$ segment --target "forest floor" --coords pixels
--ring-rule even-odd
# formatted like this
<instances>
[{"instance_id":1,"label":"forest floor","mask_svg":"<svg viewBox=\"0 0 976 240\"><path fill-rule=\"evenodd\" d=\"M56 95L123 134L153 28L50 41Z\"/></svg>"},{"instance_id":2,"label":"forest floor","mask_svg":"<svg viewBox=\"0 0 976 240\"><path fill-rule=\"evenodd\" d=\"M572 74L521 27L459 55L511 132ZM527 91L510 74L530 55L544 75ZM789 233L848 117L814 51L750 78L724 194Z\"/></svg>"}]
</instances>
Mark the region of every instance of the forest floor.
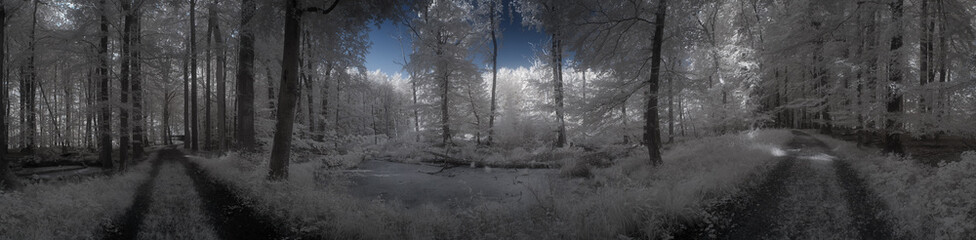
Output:
<instances>
[{"instance_id":1,"label":"forest floor","mask_svg":"<svg viewBox=\"0 0 976 240\"><path fill-rule=\"evenodd\" d=\"M880 217L884 210L879 198L867 190L867 186L845 160L837 158L835 153L823 142L805 132L793 130L795 136L788 146L791 157L785 159L778 163L759 187L751 191L740 201L736 203L739 207L726 213L730 221L729 226L718 234L723 239L892 239L890 224Z\"/></svg>"},{"instance_id":2,"label":"forest floor","mask_svg":"<svg viewBox=\"0 0 976 240\"><path fill-rule=\"evenodd\" d=\"M201 169L185 157L183 153L175 149L162 149L152 164L149 178L138 187L133 204L125 213L107 226L118 226L104 229L105 239L245 239L249 238L270 239L281 239L284 235L263 217L256 215L254 210L225 185L215 181Z\"/></svg>"}]
</instances>

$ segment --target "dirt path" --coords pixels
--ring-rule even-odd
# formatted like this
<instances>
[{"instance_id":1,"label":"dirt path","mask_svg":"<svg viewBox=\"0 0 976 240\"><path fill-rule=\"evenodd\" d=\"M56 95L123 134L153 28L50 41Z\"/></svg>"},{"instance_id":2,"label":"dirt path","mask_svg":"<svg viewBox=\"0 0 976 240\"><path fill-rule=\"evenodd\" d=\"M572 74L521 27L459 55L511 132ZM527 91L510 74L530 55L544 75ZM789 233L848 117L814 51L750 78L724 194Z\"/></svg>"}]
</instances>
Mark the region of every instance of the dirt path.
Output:
<instances>
[{"instance_id":1,"label":"dirt path","mask_svg":"<svg viewBox=\"0 0 976 240\"><path fill-rule=\"evenodd\" d=\"M727 207L728 212L722 214L730 221L726 228L720 229L714 237L721 239L891 239L890 228L880 214L884 209L879 199L867 190L863 182L844 160L836 158L832 151L821 141L810 135L800 131L794 131L795 137L789 145L790 157L779 162L760 185L755 189L750 190L741 200L735 203L736 207Z\"/></svg>"},{"instance_id":2,"label":"dirt path","mask_svg":"<svg viewBox=\"0 0 976 240\"><path fill-rule=\"evenodd\" d=\"M118 229L105 229L105 239L283 239L288 237L264 217L258 215L250 204L240 199L234 191L225 185L215 181L176 149L164 149L159 152L159 156L153 164L149 179L138 188L132 205L123 216L116 220Z\"/></svg>"}]
</instances>

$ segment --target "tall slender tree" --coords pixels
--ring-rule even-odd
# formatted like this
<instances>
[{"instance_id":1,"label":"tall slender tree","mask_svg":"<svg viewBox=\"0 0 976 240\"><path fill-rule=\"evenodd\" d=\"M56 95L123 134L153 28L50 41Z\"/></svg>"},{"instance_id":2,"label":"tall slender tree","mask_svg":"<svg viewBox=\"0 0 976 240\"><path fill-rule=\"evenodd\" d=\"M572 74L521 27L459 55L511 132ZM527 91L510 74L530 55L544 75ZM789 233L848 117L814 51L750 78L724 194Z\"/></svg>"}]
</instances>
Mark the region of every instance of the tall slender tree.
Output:
<instances>
[{"instance_id":1,"label":"tall slender tree","mask_svg":"<svg viewBox=\"0 0 976 240\"><path fill-rule=\"evenodd\" d=\"M242 0L240 29L238 66L237 70L236 99L237 122L236 127L237 150L246 151L255 150L256 144L254 125L255 112L254 101L254 50L253 27L251 21L254 15L255 8L255 4L254 0Z\"/></svg>"},{"instance_id":2,"label":"tall slender tree","mask_svg":"<svg viewBox=\"0 0 976 240\"><path fill-rule=\"evenodd\" d=\"M190 108L191 120L191 134L190 138L191 144L191 150L195 151L199 150L198 133L199 135L198 120L197 78L196 44L195 18L196 6L196 0L190 0L190 42L189 40L190 48L190 68L189 68L191 77L190 88L190 98L191 104Z\"/></svg>"},{"instance_id":3,"label":"tall slender tree","mask_svg":"<svg viewBox=\"0 0 976 240\"><path fill-rule=\"evenodd\" d=\"M9 168L9 159L5 157L7 150L7 143L6 112L4 111L0 116L0 134L4 135L0 137L0 190L11 190L20 188L20 184ZM6 71L5 65L6 55L4 44L6 36L6 4L2 1L0 1L0 84L6 86L7 82L5 71ZM9 104L6 94L0 94L0 107L1 105L5 110Z\"/></svg>"},{"instance_id":4,"label":"tall slender tree","mask_svg":"<svg viewBox=\"0 0 976 240\"><path fill-rule=\"evenodd\" d=\"M21 102L23 118L22 134L24 138L24 143L22 152L31 153L35 151L37 139L37 124L36 101L36 95L37 75L35 63L36 59L36 37L38 0L33 0L31 5L32 7L32 14L31 27L29 32L27 64L24 71L21 89L22 89L21 96L22 102Z\"/></svg>"},{"instance_id":5,"label":"tall slender tree","mask_svg":"<svg viewBox=\"0 0 976 240\"><path fill-rule=\"evenodd\" d=\"M109 83L108 60L108 39L109 35L108 28L109 24L107 14L107 5L105 0L99 0L101 10L100 19L100 28L98 52L98 59L99 91L98 98L99 117L98 121L99 129L99 144L100 148L99 159L105 169L114 169L112 157L111 122L111 117Z\"/></svg>"},{"instance_id":6,"label":"tall slender tree","mask_svg":"<svg viewBox=\"0 0 976 240\"><path fill-rule=\"evenodd\" d=\"M902 129L900 121L897 119L903 111L903 91L901 87L902 74L901 69L903 67L899 59L900 50L903 45L902 27L901 20L902 22L904 0L894 0L890 6L892 13L892 22L894 25L894 32L891 38L890 47L890 54L892 54L888 64L889 78L886 101L886 112L884 130L885 128L885 142L883 152L904 155L904 149L901 139L901 133Z\"/></svg>"},{"instance_id":7,"label":"tall slender tree","mask_svg":"<svg viewBox=\"0 0 976 240\"><path fill-rule=\"evenodd\" d=\"M648 150L650 163L655 166L659 165L663 163L660 150L661 146L660 127L660 123L658 117L658 97L660 77L661 56L667 8L667 0L659 0L655 17L655 28L652 43L651 69L650 76L647 82L648 90L645 96L647 102L644 114L645 121L644 134L644 143Z\"/></svg>"},{"instance_id":8,"label":"tall slender tree","mask_svg":"<svg viewBox=\"0 0 976 240\"><path fill-rule=\"evenodd\" d=\"M216 11L214 11L214 27L213 34L216 47L217 57L216 75L217 105L217 115L216 120L217 136L216 149L221 152L226 150L227 145L226 126L227 128L226 92L226 48L218 21L215 19L220 19L216 15ZM219 1L215 1L212 8L216 9Z\"/></svg>"},{"instance_id":9,"label":"tall slender tree","mask_svg":"<svg viewBox=\"0 0 976 240\"><path fill-rule=\"evenodd\" d=\"M141 55L142 51L141 32L141 8L142 2L132 9L132 29L131 37L132 42L130 47L132 52L131 62L132 68L131 90L132 100L132 158L137 159L142 158L144 154L144 138L146 135L144 131L145 120L143 110L142 71L141 67L142 63Z\"/></svg>"},{"instance_id":10,"label":"tall slender tree","mask_svg":"<svg viewBox=\"0 0 976 240\"><path fill-rule=\"evenodd\" d=\"M128 151L131 143L130 135L131 133L129 128L130 122L129 115L131 108L129 105L131 84L130 86L131 56L131 37L133 29L133 18L131 0L121 0L121 8L123 16L123 27L121 41L121 47L120 60L121 64L120 71L120 91L119 124L120 131L119 142L119 158L118 171L126 171L129 159Z\"/></svg>"}]
</instances>

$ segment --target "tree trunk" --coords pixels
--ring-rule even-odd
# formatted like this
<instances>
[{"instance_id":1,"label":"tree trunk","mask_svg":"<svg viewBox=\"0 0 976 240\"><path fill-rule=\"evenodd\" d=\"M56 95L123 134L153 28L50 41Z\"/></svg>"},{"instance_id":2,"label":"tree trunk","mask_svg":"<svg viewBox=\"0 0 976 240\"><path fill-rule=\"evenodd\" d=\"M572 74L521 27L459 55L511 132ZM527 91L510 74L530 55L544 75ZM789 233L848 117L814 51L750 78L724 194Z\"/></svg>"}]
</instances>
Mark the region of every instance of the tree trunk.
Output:
<instances>
[{"instance_id":1,"label":"tree trunk","mask_svg":"<svg viewBox=\"0 0 976 240\"><path fill-rule=\"evenodd\" d=\"M215 19L214 21L213 35L216 47L217 57L216 75L217 105L217 116L216 120L217 134L217 142L216 148L218 152L222 152L226 149L227 137L227 128L226 120L227 116L226 103L226 47L224 44L221 32L215 16L210 16ZM215 1L213 8L216 8L217 1Z\"/></svg>"},{"instance_id":2,"label":"tree trunk","mask_svg":"<svg viewBox=\"0 0 976 240\"><path fill-rule=\"evenodd\" d=\"M124 19L121 43L120 68L120 93L119 122L120 129L119 146L119 160L118 171L122 172L126 171L129 159L128 152L130 144L130 131L129 126L130 122L129 115L130 108L129 105L130 77L131 57L130 53L131 49L131 36L133 25L133 18L131 10L131 2L128 0L122 0L121 3Z\"/></svg>"},{"instance_id":3,"label":"tree trunk","mask_svg":"<svg viewBox=\"0 0 976 240\"><path fill-rule=\"evenodd\" d=\"M889 62L888 69L890 72L889 76L888 93L886 107L887 114L885 124L885 146L882 150L886 153L893 153L899 155L904 155L904 149L901 140L901 125L896 118L900 116L903 110L902 90L899 89L901 84L902 76L901 69L902 65L898 61L898 53L903 44L902 39L901 26L900 22L903 15L903 9L904 0L894 0L891 6L892 14L892 21L895 25L895 32L891 39L890 52L893 56Z\"/></svg>"},{"instance_id":4,"label":"tree trunk","mask_svg":"<svg viewBox=\"0 0 976 240\"><path fill-rule=\"evenodd\" d=\"M144 153L145 139L146 134L144 131L145 120L143 110L141 56L141 13L139 9L133 9L132 15L133 19L131 52L132 50L132 80L131 84L132 104L132 115L133 121L132 128L132 159L139 159L143 157Z\"/></svg>"},{"instance_id":5,"label":"tree trunk","mask_svg":"<svg viewBox=\"0 0 976 240\"><path fill-rule=\"evenodd\" d=\"M0 115L0 127L3 127L0 139L0 190L15 190L21 188L21 185L14 174L9 170L9 160L5 156L7 152L7 148L6 113ZM6 23L6 18L5 3L0 0L0 71L5 71L4 65L6 57L6 54L4 46ZM0 94L0 106L2 106L6 109L9 102L5 94ZM0 73L0 82L6 86L6 74Z\"/></svg>"},{"instance_id":6,"label":"tree trunk","mask_svg":"<svg viewBox=\"0 0 976 240\"><path fill-rule=\"evenodd\" d=\"M199 131L198 126L197 79L196 43L195 22L195 4L196 0L190 0L190 73L191 77L190 90L190 96L191 104L190 108L191 120L191 134L190 138L191 142L191 151L199 151L199 144L198 137Z\"/></svg>"},{"instance_id":7,"label":"tree trunk","mask_svg":"<svg viewBox=\"0 0 976 240\"><path fill-rule=\"evenodd\" d=\"M647 101L645 112L645 125L644 138L645 144L648 149L650 163L655 167L663 163L660 150L661 146L660 139L660 125L658 119L658 100L657 95L659 86L658 86L660 75L661 56L667 5L666 0L659 0L655 21L655 33L652 44L651 69L651 74L648 81L648 90L646 95Z\"/></svg>"},{"instance_id":8,"label":"tree trunk","mask_svg":"<svg viewBox=\"0 0 976 240\"><path fill-rule=\"evenodd\" d=\"M490 146L493 144L494 130L494 126L497 104L496 96L497 74L497 63L498 49L496 33L496 24L495 20L496 16L495 5L496 1L491 1L489 10L490 18L490 30L492 46L492 51L491 55L492 59L492 70L491 95L488 134L487 145Z\"/></svg>"},{"instance_id":9,"label":"tree trunk","mask_svg":"<svg viewBox=\"0 0 976 240\"><path fill-rule=\"evenodd\" d=\"M450 86L449 75L444 74L442 81L442 100L441 111L442 139L442 143L446 149L449 143L452 143L452 139L450 127L449 122L449 94Z\"/></svg>"},{"instance_id":10,"label":"tree trunk","mask_svg":"<svg viewBox=\"0 0 976 240\"><path fill-rule=\"evenodd\" d=\"M927 132L931 126L930 125L929 113L931 110L928 97L929 91L926 85L931 81L929 73L930 69L929 65L931 52L930 45L931 40L929 37L929 21L928 1L921 1L921 5L919 21L920 30L919 37L920 37L919 44L919 89L918 110L921 116L921 124L919 124L920 130L923 134L927 135Z\"/></svg>"},{"instance_id":11,"label":"tree trunk","mask_svg":"<svg viewBox=\"0 0 976 240\"><path fill-rule=\"evenodd\" d=\"M270 67L266 66L266 70L268 97L268 107L270 110L269 114L269 118L277 118L277 109L276 104L277 100L275 94L275 85L274 81Z\"/></svg>"},{"instance_id":12,"label":"tree trunk","mask_svg":"<svg viewBox=\"0 0 976 240\"><path fill-rule=\"evenodd\" d=\"M560 148L566 146L566 130L564 114L564 102L563 104L564 97L562 73L562 51L560 35L557 33L552 36L553 71L554 91L555 109L557 120L557 132L556 147Z\"/></svg>"},{"instance_id":13,"label":"tree trunk","mask_svg":"<svg viewBox=\"0 0 976 240\"><path fill-rule=\"evenodd\" d=\"M108 29L107 8L105 0L100 0L101 11L100 24L100 36L98 52L99 67L98 65L99 81L98 107L100 112L98 121L99 129L99 145L100 147L99 158L103 168L110 169L114 169L112 157L111 125L110 121L111 113L109 100L110 98L109 87L108 64Z\"/></svg>"},{"instance_id":14,"label":"tree trunk","mask_svg":"<svg viewBox=\"0 0 976 240\"><path fill-rule=\"evenodd\" d=\"M208 6L207 25L207 31L206 35L207 41L207 46L205 51L206 67L206 71L204 85L204 118L203 149L208 150L213 150L212 131L212 111L211 107L212 101L212 88L213 78L212 53L214 50L213 37L214 39L214 28L216 24L216 14L213 2Z\"/></svg>"},{"instance_id":15,"label":"tree trunk","mask_svg":"<svg viewBox=\"0 0 976 240\"><path fill-rule=\"evenodd\" d=\"M29 35L28 49L29 53L25 74L25 80L22 87L25 90L21 93L24 100L22 103L23 108L20 110L23 112L25 124L22 128L25 141L22 152L29 153L33 153L35 149L36 145L37 126L36 119L36 92L35 87L37 79L35 64L36 36L37 14L37 7L38 1L34 0L32 4L33 8L31 29Z\"/></svg>"},{"instance_id":16,"label":"tree trunk","mask_svg":"<svg viewBox=\"0 0 976 240\"><path fill-rule=\"evenodd\" d=\"M668 143L673 143L674 139L674 126L675 122L674 113L674 89L673 76L669 76L668 79L668 132L669 130L668 137Z\"/></svg>"},{"instance_id":17,"label":"tree trunk","mask_svg":"<svg viewBox=\"0 0 976 240\"><path fill-rule=\"evenodd\" d=\"M295 106L299 92L298 85L298 58L300 43L301 13L297 5L297 0L289 0L286 5L285 18L281 83L279 95L278 113L271 155L269 176L269 180L283 180L287 178L293 127L295 118Z\"/></svg>"},{"instance_id":18,"label":"tree trunk","mask_svg":"<svg viewBox=\"0 0 976 240\"><path fill-rule=\"evenodd\" d=\"M185 149L191 149L191 143L190 139L191 133L191 128L190 95L190 86L188 62L188 54L182 61L184 85L183 88L183 100L184 105L183 126L183 144Z\"/></svg>"},{"instance_id":19,"label":"tree trunk","mask_svg":"<svg viewBox=\"0 0 976 240\"><path fill-rule=\"evenodd\" d=\"M257 146L255 137L254 120L255 115L254 98L254 51L253 28L250 23L255 11L255 5L254 0L243 0L241 9L240 42L237 74L236 95L237 121L235 134L237 134L237 149L241 151L255 151Z\"/></svg>"}]
</instances>

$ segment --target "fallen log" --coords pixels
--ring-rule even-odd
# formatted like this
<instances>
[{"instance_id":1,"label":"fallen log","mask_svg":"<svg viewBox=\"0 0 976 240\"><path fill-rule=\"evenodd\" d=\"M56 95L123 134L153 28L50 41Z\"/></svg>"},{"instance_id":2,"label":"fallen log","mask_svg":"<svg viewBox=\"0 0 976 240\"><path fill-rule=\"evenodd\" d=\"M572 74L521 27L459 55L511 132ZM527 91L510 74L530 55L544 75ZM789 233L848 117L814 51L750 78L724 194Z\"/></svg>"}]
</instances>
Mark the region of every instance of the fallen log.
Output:
<instances>
[{"instance_id":1,"label":"fallen log","mask_svg":"<svg viewBox=\"0 0 976 240\"><path fill-rule=\"evenodd\" d=\"M553 163L531 162L496 163L494 162L491 163L482 161L468 160L444 154L431 151L423 151L425 152L440 158L440 159L434 159L422 160L422 162L429 163L438 163L447 165L460 166L486 167L493 168L517 168L540 169L558 168L559 166Z\"/></svg>"}]
</instances>

